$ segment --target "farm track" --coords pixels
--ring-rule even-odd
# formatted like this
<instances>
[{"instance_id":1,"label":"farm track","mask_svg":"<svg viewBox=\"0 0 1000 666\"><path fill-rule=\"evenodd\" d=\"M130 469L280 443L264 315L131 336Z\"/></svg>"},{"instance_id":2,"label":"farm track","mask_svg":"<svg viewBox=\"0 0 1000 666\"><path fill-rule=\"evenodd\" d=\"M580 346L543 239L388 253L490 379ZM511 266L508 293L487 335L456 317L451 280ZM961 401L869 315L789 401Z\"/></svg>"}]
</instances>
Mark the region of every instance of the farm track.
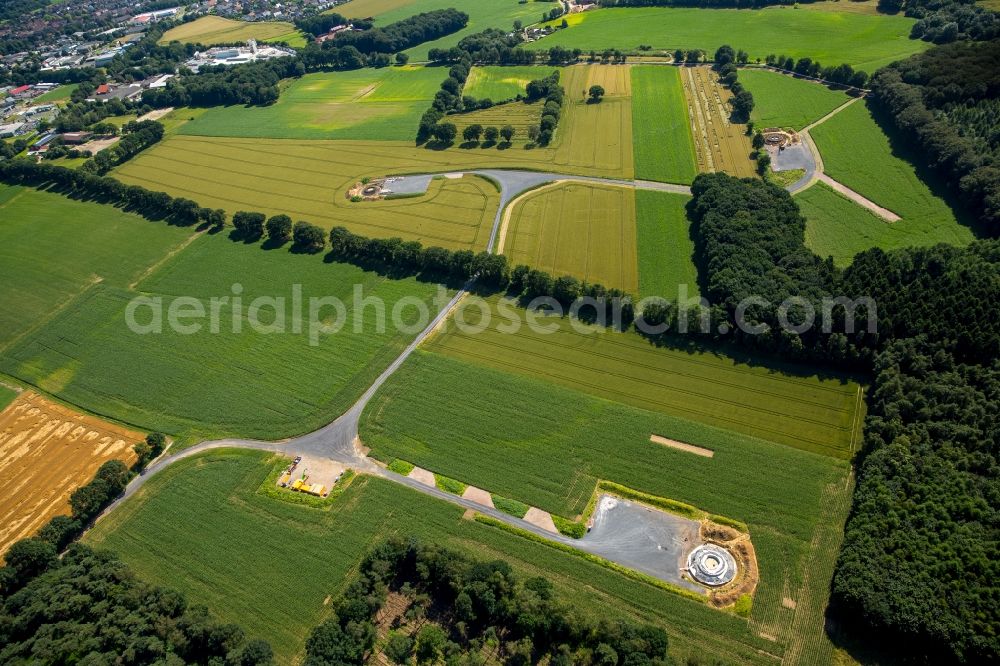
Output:
<instances>
[{"instance_id":1,"label":"farm track","mask_svg":"<svg viewBox=\"0 0 1000 666\"><path fill-rule=\"evenodd\" d=\"M140 490L147 480L176 462L209 451L228 448L256 450L292 455L320 457L337 462L363 473L381 477L444 501L487 515L551 541L616 561L615 552L604 552L601 547L581 543L574 539L550 532L500 511L421 483L385 469L360 452L358 434L361 413L373 396L419 346L439 328L473 286L471 282L457 292L428 325L393 361L346 412L319 430L279 442L239 439L205 441L173 454L164 455L147 467L145 471L130 482L122 495L106 508L99 519L114 511ZM463 173L487 177L500 184L501 198L493 223L487 249L494 253L500 224L508 205L522 193L553 181L564 180L690 194L690 187L682 185L522 171L476 170ZM642 572L659 578L654 568Z\"/></svg>"},{"instance_id":2,"label":"farm track","mask_svg":"<svg viewBox=\"0 0 1000 666\"><path fill-rule=\"evenodd\" d=\"M147 480L176 462L209 451L228 448L256 450L292 455L301 455L325 458L342 464L363 473L381 477L444 501L484 514L551 541L597 555L617 563L616 554L559 534L555 534L502 512L399 475L378 465L359 450L358 430L361 414L372 397L425 340L436 331L471 289L471 282L459 290L426 327L392 362L349 409L329 424L313 432L279 442L239 439L227 439L201 442L174 454L166 455L155 461L140 475L133 479L121 496L105 509L101 517L114 511L140 490ZM462 171L465 175L477 175L491 179L500 185L500 202L494 218L487 250L495 253L501 223L512 202L526 192L557 181L589 183L690 195L690 186L657 182L513 170L483 169ZM659 577L655 569L644 570L640 567L633 567L649 575Z\"/></svg>"}]
</instances>

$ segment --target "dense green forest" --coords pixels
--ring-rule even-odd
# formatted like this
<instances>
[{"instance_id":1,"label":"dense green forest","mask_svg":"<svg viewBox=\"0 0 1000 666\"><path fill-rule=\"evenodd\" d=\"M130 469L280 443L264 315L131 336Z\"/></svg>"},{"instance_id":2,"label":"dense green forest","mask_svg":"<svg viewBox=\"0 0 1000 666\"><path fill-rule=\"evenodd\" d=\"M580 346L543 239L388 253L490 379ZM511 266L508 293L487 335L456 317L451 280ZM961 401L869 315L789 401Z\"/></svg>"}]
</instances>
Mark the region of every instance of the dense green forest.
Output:
<instances>
[{"instance_id":1,"label":"dense green forest","mask_svg":"<svg viewBox=\"0 0 1000 666\"><path fill-rule=\"evenodd\" d=\"M995 157L1000 143L1000 116L994 113L1000 92L1000 38L986 42L961 42L937 47L882 69L873 76L870 84L873 104L902 135L916 144L926 159L926 163L959 191L965 204L980 219L989 235L1000 235L1000 165Z\"/></svg>"},{"instance_id":2,"label":"dense green forest","mask_svg":"<svg viewBox=\"0 0 1000 666\"><path fill-rule=\"evenodd\" d=\"M689 208L696 242L696 255L710 299L717 303L712 320L733 322L736 303L752 295L776 303L796 294L811 303L831 295L871 299L877 311L877 332L842 336L808 332L800 338L810 357L831 363L849 358L874 373L854 501L833 586L832 614L856 636L896 646L896 654L927 663L979 663L1000 659L1000 611L998 607L1000 564L1000 485L997 448L1000 443L1000 322L994 312L1000 297L1000 240L979 241L965 249L943 245L886 252L875 248L859 255L842 274L803 247L804 227L796 205L782 189L761 182L716 174L698 176ZM781 352L784 335L738 335L735 341L751 348ZM747 312L751 321L775 324L774 307L759 306ZM856 314L864 319L869 305Z\"/></svg>"},{"instance_id":3,"label":"dense green forest","mask_svg":"<svg viewBox=\"0 0 1000 666\"><path fill-rule=\"evenodd\" d=\"M485 663L481 653L486 649L498 655L503 662L515 666L546 662L552 666L583 664L654 666L667 665L668 634L657 626L618 621L595 621L553 597L553 584L545 577L520 578L504 560L478 561L442 547L413 540L391 539L377 547L362 560L356 580L349 586L329 620L313 630L307 642L306 666L365 663L376 641L375 617L391 591L404 596L411 604L406 617L421 620L419 632L392 632L383 651L393 664L444 662L456 666L471 666Z\"/></svg>"},{"instance_id":4,"label":"dense green forest","mask_svg":"<svg viewBox=\"0 0 1000 666\"><path fill-rule=\"evenodd\" d=\"M237 625L213 623L204 607L190 607L181 593L144 584L113 554L97 552L80 544L72 544L60 560L54 547L38 539L27 539L17 543L7 554L3 589L0 593L0 663L109 664L211 664L221 666L250 666L273 663L271 647L263 640L249 640Z\"/></svg>"}]
</instances>

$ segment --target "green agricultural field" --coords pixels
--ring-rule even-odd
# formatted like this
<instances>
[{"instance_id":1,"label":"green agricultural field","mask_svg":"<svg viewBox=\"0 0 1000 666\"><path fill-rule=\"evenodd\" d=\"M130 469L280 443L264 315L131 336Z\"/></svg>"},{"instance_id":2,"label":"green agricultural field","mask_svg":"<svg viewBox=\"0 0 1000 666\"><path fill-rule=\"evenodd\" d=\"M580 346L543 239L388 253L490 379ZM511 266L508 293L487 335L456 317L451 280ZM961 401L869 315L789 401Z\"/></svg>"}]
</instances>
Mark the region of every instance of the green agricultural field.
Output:
<instances>
[{"instance_id":1,"label":"green agricultural field","mask_svg":"<svg viewBox=\"0 0 1000 666\"><path fill-rule=\"evenodd\" d=\"M389 381L363 414L361 438L379 458L402 457L426 468L570 518L582 512L598 479L607 479L749 523L762 575L749 629L775 637L767 652L780 655L784 649L798 651L797 641L808 642L811 656L829 651L822 633L823 610L850 495L847 462L587 395L576 390L435 353L419 352ZM650 433L671 432L674 438L711 447L716 454L710 460L649 442ZM783 595L797 602L796 611L782 606Z\"/></svg>"},{"instance_id":2,"label":"green agricultural field","mask_svg":"<svg viewBox=\"0 0 1000 666\"><path fill-rule=\"evenodd\" d=\"M481 66L472 68L464 88L463 94L472 96L478 99L490 99L496 102L515 98L519 94L524 95L527 84L531 81L544 78L552 73L557 68L541 66Z\"/></svg>"},{"instance_id":3,"label":"green agricultural field","mask_svg":"<svg viewBox=\"0 0 1000 666\"><path fill-rule=\"evenodd\" d=\"M18 393L4 385L0 385L0 411L7 407L18 395Z\"/></svg>"},{"instance_id":4,"label":"green agricultural field","mask_svg":"<svg viewBox=\"0 0 1000 666\"><path fill-rule=\"evenodd\" d=\"M547 49L553 46L601 51L608 48L635 49L640 45L649 45L656 49L701 49L711 54L724 43L746 50L753 59L763 59L769 54L784 54L796 58L808 56L825 64L847 63L870 73L882 66L928 48L929 43L908 39L914 20L899 15L895 16L812 10L809 4L748 10L684 8L612 8L586 12L568 17L569 28L531 44L529 48Z\"/></svg>"},{"instance_id":5,"label":"green agricultural field","mask_svg":"<svg viewBox=\"0 0 1000 666\"><path fill-rule=\"evenodd\" d=\"M329 10L350 18L376 17L376 26L384 26L422 12L451 8L456 8L468 14L470 18L467 27L455 33L417 46L406 51L414 61L425 61L431 48L449 48L455 46L463 37L491 28L510 30L515 20L520 20L526 25L539 21L543 12L551 10L551 6L534 0L523 2L519 0L464 0L460 3L453 0L353 0Z\"/></svg>"},{"instance_id":6,"label":"green agricultural field","mask_svg":"<svg viewBox=\"0 0 1000 666\"><path fill-rule=\"evenodd\" d=\"M72 308L98 286L126 287L169 252L181 245L193 232L150 222L108 206L71 200L58 195L25 188L0 186L0 284L0 357L10 344L64 308Z\"/></svg>"},{"instance_id":7,"label":"green agricultural field","mask_svg":"<svg viewBox=\"0 0 1000 666\"><path fill-rule=\"evenodd\" d=\"M93 528L84 539L91 545L115 551L145 580L183 590L192 603L203 603L222 621L239 623L249 634L270 640L280 664L297 663L303 656L305 637L329 612L326 598L339 595L361 557L380 540L393 535L414 536L480 557L507 559L523 576L544 575L554 582L556 594L595 619L631 618L660 624L669 632L672 656L683 662L687 656L709 657L727 663L770 664L769 654L779 654L810 636L821 642L818 656L830 655L830 644L822 638L822 610L803 610L808 599L798 595L798 612L780 607L782 577L806 550L800 540L761 529L757 553L780 555L761 563L765 582L759 589L751 622L632 580L607 569L556 550L462 518L463 509L377 478L359 476L330 510L318 510L283 502L256 492L274 463L264 453L222 450L180 462L153 478L136 496ZM758 636L762 626L774 631L767 614L773 611L781 620L807 615L815 626L803 627L790 642L774 643ZM817 484L809 479L793 490L815 512ZM829 566L811 570L811 591L830 581ZM845 470L827 463L814 478L842 480ZM788 584L799 586L794 574ZM773 587L777 598L765 593ZM825 556L832 560L836 547Z\"/></svg>"},{"instance_id":8,"label":"green agricultural field","mask_svg":"<svg viewBox=\"0 0 1000 666\"><path fill-rule=\"evenodd\" d=\"M375 237L399 237L454 249L485 250L500 198L493 184L476 177L432 181L425 197L354 203L348 200L346 191L364 176L382 176L400 172L436 172L457 166L440 159L441 153L388 143L360 144L303 143L241 139L210 139L176 136L157 145L123 165L115 174L123 181L193 199L202 205L225 208L231 214L239 210L259 210L269 215L283 213L327 227L342 225L359 234Z\"/></svg>"},{"instance_id":9,"label":"green agricultural field","mask_svg":"<svg viewBox=\"0 0 1000 666\"><path fill-rule=\"evenodd\" d=\"M691 183L697 173L696 159L685 97L679 74L679 69L671 67L638 66L631 68L633 128L633 136L636 178L675 183Z\"/></svg>"},{"instance_id":10,"label":"green agricultural field","mask_svg":"<svg viewBox=\"0 0 1000 666\"><path fill-rule=\"evenodd\" d=\"M212 15L208 15L168 30L159 41L160 45L175 41L209 46L213 45L247 41L253 39L263 42L285 42L294 47L304 47L306 43L304 35L297 30L293 24L286 22L245 22Z\"/></svg>"},{"instance_id":11,"label":"green agricultural field","mask_svg":"<svg viewBox=\"0 0 1000 666\"><path fill-rule=\"evenodd\" d=\"M755 102L751 117L757 128L779 127L800 130L852 99L843 91L836 91L817 83L766 70L744 68L739 71L739 81L753 94Z\"/></svg>"},{"instance_id":12,"label":"green agricultural field","mask_svg":"<svg viewBox=\"0 0 1000 666\"><path fill-rule=\"evenodd\" d=\"M639 281L639 298L658 296L673 300L679 296L679 288L683 285L689 297L698 297L697 270L693 262L694 244L690 236L685 207L690 198L681 195L645 190L636 190L635 195Z\"/></svg>"},{"instance_id":13,"label":"green agricultural field","mask_svg":"<svg viewBox=\"0 0 1000 666\"><path fill-rule=\"evenodd\" d=\"M513 308L511 301L491 299L492 319L485 331L466 334L456 329L433 338L426 349L466 361L524 375L635 408L735 432L834 457L850 458L856 446L858 385L848 380L789 374L757 362L753 365L718 354L655 346L638 334L585 326L577 320L539 314L539 322L546 330L537 331L525 324L512 335L505 326L511 316L519 315L523 319L526 311ZM704 434L695 443L673 432L649 431L644 437L654 434L714 448ZM476 306L462 311L467 323L479 324ZM399 453L404 460L419 462Z\"/></svg>"},{"instance_id":14,"label":"green agricultural field","mask_svg":"<svg viewBox=\"0 0 1000 666\"><path fill-rule=\"evenodd\" d=\"M866 219L855 213L845 219L827 218L815 211L811 247L821 255L831 254L841 256L887 242L893 247L931 245L942 242L963 246L973 240L973 232L958 219L953 209L922 180L904 148L891 140L874 120L862 101L852 105L810 131L823 159L825 170L829 176L878 204L898 214L902 219L891 224L891 232L876 231L866 238L854 236L846 246L844 241ZM821 234L815 231L818 223L826 227ZM824 199L820 194L813 200Z\"/></svg>"},{"instance_id":15,"label":"green agricultural field","mask_svg":"<svg viewBox=\"0 0 1000 666\"><path fill-rule=\"evenodd\" d=\"M523 264L546 271L554 275L571 275L591 283L598 283L634 294L639 290L636 241L635 195L633 189L575 183L564 183L542 189L521 199L511 211L503 248L512 265Z\"/></svg>"},{"instance_id":16,"label":"green agricultural field","mask_svg":"<svg viewBox=\"0 0 1000 666\"><path fill-rule=\"evenodd\" d=\"M362 320L355 305L355 292L382 300L389 311L402 297L427 302L429 311L442 305L429 303L438 287L411 279L391 280L346 264L326 263L321 256L301 256L282 249L268 250L231 241L223 236L201 236L130 289L121 284L93 284L40 328L8 348L0 358L0 370L87 410L150 430L159 430L186 438L234 435L274 439L315 429L344 412L409 342L416 331L405 333L389 322L382 328L370 307ZM334 335L315 335L317 344L310 344L309 298L336 297L345 304L342 326ZM136 332L128 325L128 303L139 294L163 300L162 332ZM177 296L193 300L181 312L200 306L204 312L195 331L170 326L169 309ZM103 267L132 252L142 257L155 234L166 226L147 223L144 238L135 238L129 248L118 247L119 258L105 260ZM8 242L26 255L37 245L29 234ZM147 325L155 321L151 306L141 306L133 314L134 321ZM71 244L97 254L101 246L100 237ZM318 311L316 321L337 322L337 312L330 306ZM400 313L407 326L418 313L412 304ZM259 301L254 315L251 307L257 298L274 299L280 306ZM242 298L239 306L233 299L211 304L211 298ZM297 291L301 296L301 310L293 309ZM215 324L206 316L218 311Z\"/></svg>"},{"instance_id":17,"label":"green agricultural field","mask_svg":"<svg viewBox=\"0 0 1000 666\"><path fill-rule=\"evenodd\" d=\"M310 139L396 140L405 141L414 139L421 115L426 111L446 74L443 69L415 66L309 74L284 84L278 102L266 107L238 106L217 107L210 109L183 127L182 134L201 136Z\"/></svg>"},{"instance_id":18,"label":"green agricultural field","mask_svg":"<svg viewBox=\"0 0 1000 666\"><path fill-rule=\"evenodd\" d=\"M872 247L879 247L887 250L914 245L913 238L905 224L887 222L873 213L841 195L822 183L818 183L808 189L796 194L795 199L806 219L806 245L822 257L832 256L838 266L845 267L850 264L856 254Z\"/></svg>"}]
</instances>

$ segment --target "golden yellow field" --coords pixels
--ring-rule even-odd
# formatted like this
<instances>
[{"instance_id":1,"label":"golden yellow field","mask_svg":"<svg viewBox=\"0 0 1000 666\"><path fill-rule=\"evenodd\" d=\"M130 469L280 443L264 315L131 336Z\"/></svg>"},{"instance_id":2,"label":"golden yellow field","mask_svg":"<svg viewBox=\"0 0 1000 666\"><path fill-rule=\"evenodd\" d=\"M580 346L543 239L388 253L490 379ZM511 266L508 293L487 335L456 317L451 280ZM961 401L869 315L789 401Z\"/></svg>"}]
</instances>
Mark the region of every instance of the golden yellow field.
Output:
<instances>
[{"instance_id":1,"label":"golden yellow field","mask_svg":"<svg viewBox=\"0 0 1000 666\"><path fill-rule=\"evenodd\" d=\"M681 68L681 77L687 102L699 171L706 172L723 172L740 177L752 177L756 174L754 162L750 158L752 147L744 125L731 123L729 101L732 96L731 92L719 84L716 73L707 66Z\"/></svg>"},{"instance_id":2,"label":"golden yellow field","mask_svg":"<svg viewBox=\"0 0 1000 666\"><path fill-rule=\"evenodd\" d=\"M251 39L262 41L286 41L292 46L304 46L305 40L292 23L283 22L245 22L212 15L208 15L191 22L180 25L166 32L159 41L160 45L175 41L187 43L199 43L207 46L237 42L244 42Z\"/></svg>"},{"instance_id":3,"label":"golden yellow field","mask_svg":"<svg viewBox=\"0 0 1000 666\"><path fill-rule=\"evenodd\" d=\"M132 447L143 439L143 435L74 411L29 391L23 393L0 414L0 553L4 552L15 542L36 532L54 515L69 514L69 497L75 489L89 482L102 463L114 459L120 459L131 465L137 460Z\"/></svg>"},{"instance_id":4,"label":"golden yellow field","mask_svg":"<svg viewBox=\"0 0 1000 666\"><path fill-rule=\"evenodd\" d=\"M559 275L572 275L582 280L624 290L632 294L638 294L638 274L635 205L635 192L629 188L572 183L560 183L528 195L514 206L506 231L503 250L513 264L523 264Z\"/></svg>"}]
</instances>

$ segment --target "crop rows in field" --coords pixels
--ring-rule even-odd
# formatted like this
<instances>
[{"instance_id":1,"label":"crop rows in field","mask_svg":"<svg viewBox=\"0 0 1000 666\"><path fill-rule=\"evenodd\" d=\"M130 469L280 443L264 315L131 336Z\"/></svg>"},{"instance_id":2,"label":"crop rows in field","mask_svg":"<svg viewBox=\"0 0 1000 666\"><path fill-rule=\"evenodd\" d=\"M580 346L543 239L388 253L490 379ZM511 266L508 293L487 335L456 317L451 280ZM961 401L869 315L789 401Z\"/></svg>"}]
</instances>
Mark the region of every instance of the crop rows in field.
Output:
<instances>
[{"instance_id":1,"label":"crop rows in field","mask_svg":"<svg viewBox=\"0 0 1000 666\"><path fill-rule=\"evenodd\" d=\"M236 139L214 140L175 137L131 160L117 172L123 181L193 199L203 206L221 207L232 213L238 210L258 210L269 215L282 213L329 227L341 225L363 235L378 237L399 237L454 249L485 250L499 197L493 185L481 179L472 177L457 180L433 181L425 198L354 203L346 200L345 191L359 179L358 171L378 162L352 153L315 146L286 151L277 146Z\"/></svg>"},{"instance_id":2,"label":"crop rows in field","mask_svg":"<svg viewBox=\"0 0 1000 666\"><path fill-rule=\"evenodd\" d=\"M354 289L383 300L390 310L404 296L427 301L435 294L435 286L410 280L390 280L346 264L326 263L319 257L301 257L284 249L268 251L247 247L218 236L200 238L169 260L136 287L148 297L162 297L166 309L174 296L196 297L210 313L212 298L234 297L233 285L240 284L242 305L238 313L234 302L221 304L215 333L208 320L201 320L201 329L188 335L165 324L161 333L135 334L126 323L126 306L137 294L132 290L100 284L91 287L38 330L8 348L0 358L0 370L93 412L147 428L189 437L231 435L276 439L319 427L347 409L412 338L388 324L382 331L370 307L362 321L354 304ZM337 334L316 336L315 346L309 341L308 298L334 296L346 303L346 321ZM282 333L261 333L250 323L248 307L259 295L282 300ZM266 305L258 320L264 325L276 323L272 308ZM295 285L300 285L303 305L299 314L292 310ZM140 307L135 320L147 323L153 316ZM335 317L332 307L319 312L317 320ZM416 315L412 306L404 313L408 319Z\"/></svg>"},{"instance_id":3,"label":"crop rows in field","mask_svg":"<svg viewBox=\"0 0 1000 666\"><path fill-rule=\"evenodd\" d=\"M513 265L524 264L558 275L571 275L586 281L620 289L632 294L639 292L636 252L635 193L626 188L565 183L533 193L518 202L512 212L503 250Z\"/></svg>"},{"instance_id":4,"label":"crop rows in field","mask_svg":"<svg viewBox=\"0 0 1000 666\"><path fill-rule=\"evenodd\" d=\"M539 125L541 116L542 104L538 103L527 104L522 102L512 102L468 113L450 115L445 120L456 125L460 138L465 127L474 124L479 124L486 128L495 126L498 130L506 125L513 127L516 133L511 144L522 146L528 142L528 132L530 127ZM483 146L487 148L497 148L494 146Z\"/></svg>"},{"instance_id":5,"label":"crop rows in field","mask_svg":"<svg viewBox=\"0 0 1000 666\"><path fill-rule=\"evenodd\" d=\"M24 188L0 186L0 284L0 352L20 336L72 301L94 284L125 286L168 252L191 235L191 231L160 224L152 224L138 216L96 203L74 201L55 194Z\"/></svg>"},{"instance_id":6,"label":"crop rows in field","mask_svg":"<svg viewBox=\"0 0 1000 666\"><path fill-rule=\"evenodd\" d=\"M694 263L694 244L689 231L690 223L686 215L686 205L689 200L687 196L648 190L636 190L635 195L638 263L639 269L639 298L657 296L671 300L678 298L682 284L686 290L688 297L697 297L699 293L697 270Z\"/></svg>"},{"instance_id":7,"label":"crop rows in field","mask_svg":"<svg viewBox=\"0 0 1000 666\"><path fill-rule=\"evenodd\" d=\"M581 65L562 69L560 82L567 94L553 146L555 153L547 170L574 173L583 168L595 169L602 176L628 178L633 177L632 124L631 95L620 90L620 94L607 97L600 104L587 104L584 93L595 80L605 80L627 85L627 67L616 68L624 74L611 74L611 66L592 65L586 66Z\"/></svg>"},{"instance_id":8,"label":"crop rows in field","mask_svg":"<svg viewBox=\"0 0 1000 666\"><path fill-rule=\"evenodd\" d=\"M839 215L845 207L821 190L801 200L813 202L810 238L810 247L823 256L830 254L843 258L870 247L928 246L943 242L955 245L965 245L973 240L973 232L958 219L949 204L940 196L944 189L944 184L934 182L933 189L921 177L913 163L907 160L911 155L899 139L888 136L874 119L863 102L851 105L809 131L823 159L825 173L879 205L899 215L902 219L893 223L872 225L860 234L860 229L867 221L866 217L856 212L842 219L826 214L826 209Z\"/></svg>"},{"instance_id":9,"label":"crop rows in field","mask_svg":"<svg viewBox=\"0 0 1000 666\"><path fill-rule=\"evenodd\" d=\"M493 367L538 378L604 398L656 412L673 415L830 456L848 458L851 453L858 387L854 383L808 377L793 377L765 368L753 368L722 357L655 347L637 334L608 332L598 328L577 330L568 319L551 317L544 322L554 330L543 334L522 326L514 335L500 329L503 319L496 309L502 305L510 309L511 303L494 298L491 326L482 332L465 335L455 327L430 341L429 349ZM666 437L686 441L667 433L655 433ZM475 323L477 319L470 313L468 320Z\"/></svg>"},{"instance_id":10,"label":"crop rows in field","mask_svg":"<svg viewBox=\"0 0 1000 666\"><path fill-rule=\"evenodd\" d=\"M756 174L754 162L749 158L752 151L750 140L745 134L745 126L731 122L731 108L729 102L734 95L719 83L717 74L708 66L684 67L681 74L693 136L698 167L701 172L724 172L737 177L752 177Z\"/></svg>"},{"instance_id":11,"label":"crop rows in field","mask_svg":"<svg viewBox=\"0 0 1000 666\"><path fill-rule=\"evenodd\" d=\"M632 68L633 112L633 134L636 178L663 182L690 183L698 172L686 101L680 77L680 69L672 67L637 66Z\"/></svg>"},{"instance_id":12,"label":"crop rows in field","mask_svg":"<svg viewBox=\"0 0 1000 666\"><path fill-rule=\"evenodd\" d=\"M486 559L506 559L524 576L543 575L554 582L556 594L595 619L625 617L664 625L670 636L672 655L680 658L695 653L743 663L769 663L760 651L780 652L782 648L750 632L744 620L668 593L567 554L472 521L462 520L459 508L377 478L359 477L329 510L319 511L288 504L255 493L273 464L264 453L223 450L179 462L150 481L138 495L91 530L86 538L92 545L116 551L141 577L152 582L182 589L193 603L204 603L219 620L240 623L250 635L265 638L273 644L280 664L301 659L306 634L330 612L325 599L339 595L359 560L376 542L391 535L411 535ZM249 578L260 584L245 585Z\"/></svg>"},{"instance_id":13,"label":"crop rows in field","mask_svg":"<svg viewBox=\"0 0 1000 666\"><path fill-rule=\"evenodd\" d=\"M752 617L766 618L776 614L791 622L796 612L781 608L782 598L803 599L804 567L817 546L812 542L820 526L824 488L842 483L849 469L847 463L686 420L594 397L555 383L440 354L434 346L411 357L374 398L362 416L361 438L377 457L386 460L399 457L498 494L532 504L559 515L574 516L582 512L598 479L606 479L748 522L760 558L761 580ZM715 456L707 458L650 443L650 432L668 433L678 440L712 448ZM821 634L822 612L813 607L802 610L813 615L811 630ZM767 651L780 655L786 636L778 636Z\"/></svg>"}]
</instances>

